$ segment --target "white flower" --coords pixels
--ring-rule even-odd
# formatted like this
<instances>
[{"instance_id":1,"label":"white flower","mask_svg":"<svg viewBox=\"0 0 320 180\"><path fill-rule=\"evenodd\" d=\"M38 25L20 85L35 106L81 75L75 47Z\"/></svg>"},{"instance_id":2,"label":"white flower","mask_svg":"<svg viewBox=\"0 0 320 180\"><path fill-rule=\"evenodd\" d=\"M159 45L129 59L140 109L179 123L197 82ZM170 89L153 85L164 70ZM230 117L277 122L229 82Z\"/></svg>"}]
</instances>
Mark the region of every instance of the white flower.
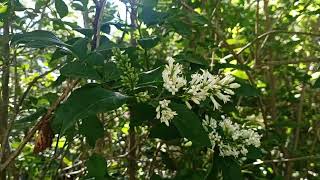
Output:
<instances>
[{"instance_id":1,"label":"white flower","mask_svg":"<svg viewBox=\"0 0 320 180\"><path fill-rule=\"evenodd\" d=\"M237 123L232 123L232 121L228 118L224 118L223 121L220 122L219 125L223 130L225 132L229 134L233 134L233 133L238 131L240 127L239 126Z\"/></svg>"},{"instance_id":2,"label":"white flower","mask_svg":"<svg viewBox=\"0 0 320 180\"><path fill-rule=\"evenodd\" d=\"M241 154L245 155L249 152L248 151L243 145L240 150Z\"/></svg>"},{"instance_id":3,"label":"white flower","mask_svg":"<svg viewBox=\"0 0 320 180\"><path fill-rule=\"evenodd\" d=\"M232 98L228 95L222 94L222 93L218 91L216 94L217 97L225 103L231 100L229 99Z\"/></svg>"},{"instance_id":4,"label":"white flower","mask_svg":"<svg viewBox=\"0 0 320 180\"><path fill-rule=\"evenodd\" d=\"M218 145L219 147L220 152L219 154L224 157L225 156L233 156L237 158L238 157L240 153L237 149L237 148L228 144L226 144L222 143Z\"/></svg>"},{"instance_id":5,"label":"white flower","mask_svg":"<svg viewBox=\"0 0 320 180\"><path fill-rule=\"evenodd\" d=\"M227 85L234 81L236 79L231 75L229 74L227 75L222 79L218 82L222 85Z\"/></svg>"},{"instance_id":6,"label":"white flower","mask_svg":"<svg viewBox=\"0 0 320 180\"><path fill-rule=\"evenodd\" d=\"M230 95L234 95L235 94L233 90L227 88L223 90L223 92Z\"/></svg>"},{"instance_id":7,"label":"white flower","mask_svg":"<svg viewBox=\"0 0 320 180\"><path fill-rule=\"evenodd\" d=\"M188 109L192 109L192 107L188 101L185 101L185 103L188 108Z\"/></svg>"},{"instance_id":8,"label":"white flower","mask_svg":"<svg viewBox=\"0 0 320 180\"><path fill-rule=\"evenodd\" d=\"M211 118L207 115L205 115L205 119L204 119L202 124L205 128L207 126L210 127L213 131L214 129L214 132L217 127L217 121L215 119Z\"/></svg>"},{"instance_id":9,"label":"white flower","mask_svg":"<svg viewBox=\"0 0 320 180\"><path fill-rule=\"evenodd\" d=\"M190 100L197 104L200 104L200 102L205 100L209 95L211 90L217 87L217 83L219 79L218 77L213 75L209 72L206 70L201 70L203 74L197 73L191 75L191 80L189 83L189 87L187 88L185 88L187 94L191 95Z\"/></svg>"},{"instance_id":10,"label":"white flower","mask_svg":"<svg viewBox=\"0 0 320 180\"><path fill-rule=\"evenodd\" d=\"M245 156L248 152L247 147L252 145L256 147L260 146L261 135L260 135L252 129L247 129L246 127L242 127L238 124L233 122L228 118L222 116L222 120L218 124L215 119L211 118L206 114L202 124L204 128L208 133L209 138L212 146L212 151L217 146L219 150L219 155L224 157L225 156L232 156L236 158L240 155ZM222 135L218 134L222 132L224 133ZM222 131L217 129L222 129Z\"/></svg>"},{"instance_id":11,"label":"white flower","mask_svg":"<svg viewBox=\"0 0 320 180\"><path fill-rule=\"evenodd\" d=\"M236 83L231 83L233 84L229 84L229 88L235 89L240 87L240 84Z\"/></svg>"},{"instance_id":12,"label":"white flower","mask_svg":"<svg viewBox=\"0 0 320 180\"><path fill-rule=\"evenodd\" d=\"M171 121L174 117L175 116L178 114L170 108L168 107L171 101L169 100L163 99L165 100L159 101L159 104L156 109L157 114L156 117L158 120L159 118L161 122L167 124L165 125L169 126L169 121Z\"/></svg>"},{"instance_id":13,"label":"white flower","mask_svg":"<svg viewBox=\"0 0 320 180\"><path fill-rule=\"evenodd\" d=\"M214 110L219 109L221 106L214 98L213 96L210 96L210 98L214 106Z\"/></svg>"},{"instance_id":14,"label":"white flower","mask_svg":"<svg viewBox=\"0 0 320 180\"><path fill-rule=\"evenodd\" d=\"M164 86L168 91L172 93L172 95L175 95L176 91L177 93L181 87L185 86L187 82L185 78L182 75L182 69L183 71L182 65L181 65L178 63L174 64L174 59L172 58L168 58L168 63L165 67L164 71L162 73L162 77L164 82Z\"/></svg>"},{"instance_id":15,"label":"white flower","mask_svg":"<svg viewBox=\"0 0 320 180\"><path fill-rule=\"evenodd\" d=\"M241 137L246 140L245 141L246 145L252 145L256 147L260 147L261 143L260 144L261 135L260 135L256 132L250 129L247 130L242 130L241 133Z\"/></svg>"}]
</instances>

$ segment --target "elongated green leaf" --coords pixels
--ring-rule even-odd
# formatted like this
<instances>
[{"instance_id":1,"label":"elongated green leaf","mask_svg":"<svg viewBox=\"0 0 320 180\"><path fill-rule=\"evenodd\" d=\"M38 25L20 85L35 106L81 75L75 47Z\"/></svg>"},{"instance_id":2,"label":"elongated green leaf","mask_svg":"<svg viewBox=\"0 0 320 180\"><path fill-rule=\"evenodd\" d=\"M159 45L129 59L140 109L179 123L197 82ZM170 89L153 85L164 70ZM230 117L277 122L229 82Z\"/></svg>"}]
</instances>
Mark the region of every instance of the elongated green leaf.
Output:
<instances>
[{"instance_id":1,"label":"elongated green leaf","mask_svg":"<svg viewBox=\"0 0 320 180\"><path fill-rule=\"evenodd\" d=\"M144 85L148 85L152 84L156 85L161 84L163 83L162 74L163 69L162 67L158 67L158 68L145 72L141 73L139 76L139 85L143 86Z\"/></svg>"},{"instance_id":2,"label":"elongated green leaf","mask_svg":"<svg viewBox=\"0 0 320 180\"><path fill-rule=\"evenodd\" d=\"M138 40L138 42L141 47L145 49L149 49L155 47L159 41L160 39L157 37L150 37L148 38L143 38Z\"/></svg>"},{"instance_id":3,"label":"elongated green leaf","mask_svg":"<svg viewBox=\"0 0 320 180\"><path fill-rule=\"evenodd\" d=\"M59 106L55 114L55 117L53 121L53 129L57 132L61 131L62 135L80 119L88 117L88 116L93 115L100 112L104 112L116 109L124 104L128 98L128 97L119 93L110 91L103 88L96 84L89 84L74 91L66 101L66 102Z\"/></svg>"},{"instance_id":4,"label":"elongated green leaf","mask_svg":"<svg viewBox=\"0 0 320 180\"><path fill-rule=\"evenodd\" d=\"M80 38L78 39L73 43L71 48L73 52L80 60L84 60L87 56L88 46L89 40L85 38Z\"/></svg>"},{"instance_id":5,"label":"elongated green leaf","mask_svg":"<svg viewBox=\"0 0 320 180\"><path fill-rule=\"evenodd\" d=\"M137 103L139 104L135 104L130 108L131 112L131 120L133 120L129 123L131 124L135 126L136 126L149 122L155 118L156 114L155 108L152 106L148 104L144 103Z\"/></svg>"},{"instance_id":6,"label":"elongated green leaf","mask_svg":"<svg viewBox=\"0 0 320 180\"><path fill-rule=\"evenodd\" d=\"M111 62L106 62L108 63L105 63L101 69L98 69L99 75L100 73L102 77L104 82L106 82L118 79L120 78L120 74L121 74L115 63Z\"/></svg>"},{"instance_id":7,"label":"elongated green leaf","mask_svg":"<svg viewBox=\"0 0 320 180\"><path fill-rule=\"evenodd\" d=\"M90 116L82 119L82 122L79 128L79 132L86 137L86 141L90 146L94 147L96 143L96 140L103 137L104 131L104 130L103 126L101 122L97 117L95 114L94 116Z\"/></svg>"},{"instance_id":8,"label":"elongated green leaf","mask_svg":"<svg viewBox=\"0 0 320 180\"><path fill-rule=\"evenodd\" d=\"M73 29L75 30L89 38L91 38L94 32L93 33L93 29L87 28L77 28Z\"/></svg>"},{"instance_id":9,"label":"elongated green leaf","mask_svg":"<svg viewBox=\"0 0 320 180\"><path fill-rule=\"evenodd\" d=\"M61 18L62 18L68 15L68 8L64 1L62 0L55 0L55 7L60 17Z\"/></svg>"},{"instance_id":10,"label":"elongated green leaf","mask_svg":"<svg viewBox=\"0 0 320 180\"><path fill-rule=\"evenodd\" d=\"M178 115L173 118L175 119L172 120L174 124L177 128L182 136L192 141L193 145L200 146L208 146L210 145L210 141L207 133L204 129L201 123L201 121L195 113L187 108L186 105L182 104L172 103L171 107Z\"/></svg>"},{"instance_id":11,"label":"elongated green leaf","mask_svg":"<svg viewBox=\"0 0 320 180\"><path fill-rule=\"evenodd\" d=\"M85 164L86 164L87 169L88 173L88 177L94 177L95 179L99 179L99 180L104 178L107 174L107 165L105 160L102 156L95 154L88 159Z\"/></svg>"},{"instance_id":12,"label":"elongated green leaf","mask_svg":"<svg viewBox=\"0 0 320 180\"><path fill-rule=\"evenodd\" d=\"M320 88L320 78L318 78L315 82L313 86L313 88Z\"/></svg>"},{"instance_id":13,"label":"elongated green leaf","mask_svg":"<svg viewBox=\"0 0 320 180\"><path fill-rule=\"evenodd\" d=\"M181 137L176 127L174 126L169 126L169 127L162 123L161 124L157 124L157 125L151 128L149 137L153 138L157 138L165 140L172 140L181 138Z\"/></svg>"},{"instance_id":14,"label":"elongated green leaf","mask_svg":"<svg viewBox=\"0 0 320 180\"><path fill-rule=\"evenodd\" d=\"M260 95L260 91L258 89L247 83L240 83L241 86L237 89L236 88L235 93L239 96L258 96Z\"/></svg>"},{"instance_id":15,"label":"elongated green leaf","mask_svg":"<svg viewBox=\"0 0 320 180\"><path fill-rule=\"evenodd\" d=\"M185 61L195 64L207 66L209 65L209 62L202 57L200 56L202 55L196 55L191 52L182 52L173 58L177 59L175 60L181 61Z\"/></svg>"},{"instance_id":16,"label":"elongated green leaf","mask_svg":"<svg viewBox=\"0 0 320 180\"><path fill-rule=\"evenodd\" d=\"M101 54L97 52L93 52L87 56L86 61L87 63L95 68L97 72L102 78L103 82L107 82L121 78L120 77L120 72L114 62L105 62L105 57Z\"/></svg>"},{"instance_id":17,"label":"elongated green leaf","mask_svg":"<svg viewBox=\"0 0 320 180\"><path fill-rule=\"evenodd\" d=\"M242 173L241 175L241 170L240 166L237 161L231 158L224 158L222 161L222 172L224 180L242 180L243 178Z\"/></svg>"},{"instance_id":18,"label":"elongated green leaf","mask_svg":"<svg viewBox=\"0 0 320 180\"><path fill-rule=\"evenodd\" d=\"M72 4L72 8L79 11L85 11L85 7L83 7L83 5L77 2L73 2Z\"/></svg>"},{"instance_id":19,"label":"elongated green leaf","mask_svg":"<svg viewBox=\"0 0 320 180\"><path fill-rule=\"evenodd\" d=\"M16 34L12 37L11 41L11 45L22 45L35 48L42 48L52 46L66 47L70 46L63 42L51 32L42 30L38 30L34 31L21 34Z\"/></svg>"},{"instance_id":20,"label":"elongated green leaf","mask_svg":"<svg viewBox=\"0 0 320 180\"><path fill-rule=\"evenodd\" d=\"M61 75L63 75L69 77L73 77L89 79L96 80L100 80L101 78L97 72L92 66L88 65L83 62L76 61L67 64L63 67L60 70Z\"/></svg>"}]
</instances>

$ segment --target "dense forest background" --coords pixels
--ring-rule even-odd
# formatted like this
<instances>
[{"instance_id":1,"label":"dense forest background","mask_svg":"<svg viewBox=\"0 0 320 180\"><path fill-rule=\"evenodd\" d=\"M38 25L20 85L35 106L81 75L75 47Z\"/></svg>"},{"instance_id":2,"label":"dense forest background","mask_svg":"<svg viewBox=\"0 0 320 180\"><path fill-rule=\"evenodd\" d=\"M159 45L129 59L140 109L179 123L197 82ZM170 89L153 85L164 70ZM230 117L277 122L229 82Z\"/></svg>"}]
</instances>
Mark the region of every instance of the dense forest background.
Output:
<instances>
[{"instance_id":1,"label":"dense forest background","mask_svg":"<svg viewBox=\"0 0 320 180\"><path fill-rule=\"evenodd\" d=\"M320 0L21 0L0 0L0 69L1 85L0 108L0 179L28 180L39 179L98 179L207 180L222 179L226 180L257 179L289 180L294 179L320 179L320 65Z\"/></svg>"}]
</instances>

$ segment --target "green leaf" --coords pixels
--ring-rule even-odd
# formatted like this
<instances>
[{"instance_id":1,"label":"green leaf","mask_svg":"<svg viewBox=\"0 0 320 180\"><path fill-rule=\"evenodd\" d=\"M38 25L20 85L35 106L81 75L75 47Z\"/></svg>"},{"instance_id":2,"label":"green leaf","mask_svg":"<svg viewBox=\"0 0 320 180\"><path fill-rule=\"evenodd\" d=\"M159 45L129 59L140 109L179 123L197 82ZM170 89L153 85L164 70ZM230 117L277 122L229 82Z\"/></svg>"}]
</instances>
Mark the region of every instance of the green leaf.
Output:
<instances>
[{"instance_id":1,"label":"green leaf","mask_svg":"<svg viewBox=\"0 0 320 180\"><path fill-rule=\"evenodd\" d=\"M158 68L145 72L141 73L139 76L139 83L138 81L139 86L154 84L157 85L157 84L161 84L163 83L162 74L163 69L162 67L158 67Z\"/></svg>"},{"instance_id":2,"label":"green leaf","mask_svg":"<svg viewBox=\"0 0 320 180\"><path fill-rule=\"evenodd\" d=\"M73 29L80 33L84 35L89 38L91 38L93 35L94 34L93 29L87 28L77 28Z\"/></svg>"},{"instance_id":3,"label":"green leaf","mask_svg":"<svg viewBox=\"0 0 320 180\"><path fill-rule=\"evenodd\" d=\"M169 127L162 123L156 125L151 128L149 137L152 138L157 138L165 140L172 140L176 139L181 138L181 137L176 127L174 126L169 126Z\"/></svg>"},{"instance_id":4,"label":"green leaf","mask_svg":"<svg viewBox=\"0 0 320 180\"><path fill-rule=\"evenodd\" d=\"M86 9L84 6L77 2L73 2L72 5L72 7L76 10L81 11L85 11Z\"/></svg>"},{"instance_id":5,"label":"green leaf","mask_svg":"<svg viewBox=\"0 0 320 180\"><path fill-rule=\"evenodd\" d=\"M89 177L93 177L97 179L101 179L105 177L107 174L107 164L105 160L102 156L95 154L94 154L88 159L85 164L87 168L88 174Z\"/></svg>"},{"instance_id":6,"label":"green leaf","mask_svg":"<svg viewBox=\"0 0 320 180\"><path fill-rule=\"evenodd\" d=\"M186 61L190 63L201 65L208 66L209 64L210 63L201 56L202 55L195 55L194 53L190 52L183 52L174 57L177 61Z\"/></svg>"},{"instance_id":7,"label":"green leaf","mask_svg":"<svg viewBox=\"0 0 320 180\"><path fill-rule=\"evenodd\" d=\"M175 19L172 19L170 23L171 25L177 33L183 36L187 36L188 37L192 35L192 30L188 27L191 27L186 23L182 21L177 18L173 18Z\"/></svg>"},{"instance_id":8,"label":"green leaf","mask_svg":"<svg viewBox=\"0 0 320 180\"><path fill-rule=\"evenodd\" d=\"M152 106L148 104L144 103L137 103L139 104L135 104L130 108L131 114L131 119L130 124L136 126L149 122L155 118L156 114L155 108Z\"/></svg>"},{"instance_id":9,"label":"green leaf","mask_svg":"<svg viewBox=\"0 0 320 180\"><path fill-rule=\"evenodd\" d=\"M260 148L253 147L255 146L250 146L248 149L247 147L248 151L248 152L246 156L248 159L255 160L262 157L263 153L262 155L262 152Z\"/></svg>"},{"instance_id":10,"label":"green leaf","mask_svg":"<svg viewBox=\"0 0 320 180\"><path fill-rule=\"evenodd\" d=\"M62 18L68 15L68 8L64 1L65 0L55 0L55 6L56 10L60 17L61 18Z\"/></svg>"},{"instance_id":11,"label":"green leaf","mask_svg":"<svg viewBox=\"0 0 320 180\"><path fill-rule=\"evenodd\" d=\"M110 30L110 24L108 23L104 23L101 27L101 31L107 34L111 34L110 33L111 28Z\"/></svg>"},{"instance_id":12,"label":"green leaf","mask_svg":"<svg viewBox=\"0 0 320 180\"><path fill-rule=\"evenodd\" d=\"M241 175L241 170L240 166L238 162L232 158L224 158L222 164L222 171L223 179L226 180L242 180L243 178L242 173Z\"/></svg>"},{"instance_id":13,"label":"green leaf","mask_svg":"<svg viewBox=\"0 0 320 180\"><path fill-rule=\"evenodd\" d=\"M48 100L51 106L59 97L57 94L49 92L50 93L47 93L40 97L47 100Z\"/></svg>"},{"instance_id":14,"label":"green leaf","mask_svg":"<svg viewBox=\"0 0 320 180\"><path fill-rule=\"evenodd\" d=\"M90 53L87 57L86 60L89 64L96 66L103 66L104 62L105 59L101 53L95 52Z\"/></svg>"},{"instance_id":15,"label":"green leaf","mask_svg":"<svg viewBox=\"0 0 320 180\"><path fill-rule=\"evenodd\" d=\"M86 7L88 5L89 1L90 0L77 0L75 1L80 1L83 5L84 6Z\"/></svg>"},{"instance_id":16,"label":"green leaf","mask_svg":"<svg viewBox=\"0 0 320 180\"><path fill-rule=\"evenodd\" d=\"M152 7L148 6L146 6L141 10L143 11L139 14L139 18L148 26L155 25L161 23L166 16L166 14L164 13L153 10Z\"/></svg>"},{"instance_id":17,"label":"green leaf","mask_svg":"<svg viewBox=\"0 0 320 180\"><path fill-rule=\"evenodd\" d=\"M260 95L260 91L258 89L247 83L242 83L244 82L238 84L242 85L237 89L236 88L235 93L239 96L258 96Z\"/></svg>"},{"instance_id":18,"label":"green leaf","mask_svg":"<svg viewBox=\"0 0 320 180\"><path fill-rule=\"evenodd\" d=\"M212 159L213 162L212 163L208 169L208 172L205 179L206 180L219 179L219 173L221 170L222 158L223 157L219 156L219 152L217 151L215 151Z\"/></svg>"},{"instance_id":19,"label":"green leaf","mask_svg":"<svg viewBox=\"0 0 320 180\"><path fill-rule=\"evenodd\" d=\"M176 111L177 114L172 121L173 123L177 128L182 136L192 141L193 145L198 146L210 146L210 141L207 133L204 129L201 123L201 121L195 113L187 108L186 105L182 104L172 103L171 106L172 110Z\"/></svg>"},{"instance_id":20,"label":"green leaf","mask_svg":"<svg viewBox=\"0 0 320 180\"><path fill-rule=\"evenodd\" d=\"M157 5L158 1L159 0L143 0L143 5L144 7L153 8Z\"/></svg>"},{"instance_id":21,"label":"green leaf","mask_svg":"<svg viewBox=\"0 0 320 180\"><path fill-rule=\"evenodd\" d=\"M88 79L97 80L101 80L101 78L97 72L92 66L85 63L83 62L76 61L69 63L62 67L60 70L61 75L63 75L69 77L83 78Z\"/></svg>"},{"instance_id":22,"label":"green leaf","mask_svg":"<svg viewBox=\"0 0 320 180\"><path fill-rule=\"evenodd\" d=\"M150 49L156 46L160 39L161 38L155 37L150 37L148 38L143 38L138 40L139 45L143 48L146 49Z\"/></svg>"},{"instance_id":23,"label":"green leaf","mask_svg":"<svg viewBox=\"0 0 320 180\"><path fill-rule=\"evenodd\" d=\"M86 38L80 38L76 40L72 45L71 49L74 54L76 54L76 55L80 60L84 60L87 57L88 47L89 40Z\"/></svg>"},{"instance_id":24,"label":"green leaf","mask_svg":"<svg viewBox=\"0 0 320 180\"><path fill-rule=\"evenodd\" d=\"M56 49L52 55L51 58L50 63L53 63L51 62L57 59L61 58L67 55L68 53L68 52L62 49Z\"/></svg>"},{"instance_id":25,"label":"green leaf","mask_svg":"<svg viewBox=\"0 0 320 180\"><path fill-rule=\"evenodd\" d=\"M61 85L67 78L66 76L61 75L53 82L52 83L50 86L52 87L56 87Z\"/></svg>"},{"instance_id":26,"label":"green leaf","mask_svg":"<svg viewBox=\"0 0 320 180\"><path fill-rule=\"evenodd\" d=\"M120 78L120 72L115 63L111 62L108 62L103 65L102 73L100 70L99 72L103 78L103 81L106 82L118 79Z\"/></svg>"},{"instance_id":27,"label":"green leaf","mask_svg":"<svg viewBox=\"0 0 320 180\"><path fill-rule=\"evenodd\" d=\"M4 3L0 3L0 14L6 13L8 8L8 6Z\"/></svg>"},{"instance_id":28,"label":"green leaf","mask_svg":"<svg viewBox=\"0 0 320 180\"><path fill-rule=\"evenodd\" d=\"M315 82L313 86L313 88L320 88L320 78L318 78Z\"/></svg>"},{"instance_id":29,"label":"green leaf","mask_svg":"<svg viewBox=\"0 0 320 180\"><path fill-rule=\"evenodd\" d=\"M124 104L128 98L128 97L119 93L110 91L103 88L96 84L88 84L74 91L70 96L63 104L59 106L55 114L55 118L54 118L52 123L53 129L57 132L61 131L62 135L71 127L81 118L85 118L93 114L110 111L118 108Z\"/></svg>"},{"instance_id":30,"label":"green leaf","mask_svg":"<svg viewBox=\"0 0 320 180\"><path fill-rule=\"evenodd\" d=\"M38 48L42 48L51 46L68 47L70 46L68 45L63 42L51 32L42 30L35 30L37 31L28 32L21 34L16 34L12 37L11 41L11 45L17 45L19 44L24 45L29 47Z\"/></svg>"},{"instance_id":31,"label":"green leaf","mask_svg":"<svg viewBox=\"0 0 320 180\"><path fill-rule=\"evenodd\" d=\"M89 145L93 147L95 146L96 142L97 139L102 138L104 134L104 130L103 126L101 122L97 117L95 114L94 116L90 116L86 118L83 118L82 121L81 125L79 127L79 133L86 137L86 140Z\"/></svg>"}]
</instances>

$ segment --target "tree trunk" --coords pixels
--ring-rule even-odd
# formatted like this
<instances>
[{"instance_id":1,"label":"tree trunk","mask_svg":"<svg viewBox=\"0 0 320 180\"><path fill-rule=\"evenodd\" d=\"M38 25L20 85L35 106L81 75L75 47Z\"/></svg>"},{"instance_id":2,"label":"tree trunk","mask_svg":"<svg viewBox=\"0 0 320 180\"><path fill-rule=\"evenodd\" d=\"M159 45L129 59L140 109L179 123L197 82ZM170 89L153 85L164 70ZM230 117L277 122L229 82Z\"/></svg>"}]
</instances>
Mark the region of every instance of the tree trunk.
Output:
<instances>
[{"instance_id":1,"label":"tree trunk","mask_svg":"<svg viewBox=\"0 0 320 180\"><path fill-rule=\"evenodd\" d=\"M10 25L9 16L10 12L8 12L8 14L5 20L3 28L3 36L5 41L3 45L2 46L2 54L1 58L3 62L3 64L1 82L2 87L1 87L0 118L0 137L1 149L4 150L1 155L1 163L4 161L7 155L7 151L5 145L7 140L3 139L7 131L8 124L9 98L9 90L10 68L10 52L9 41ZM5 170L1 172L0 173L0 179L2 180L6 179L6 174Z\"/></svg>"}]
</instances>

